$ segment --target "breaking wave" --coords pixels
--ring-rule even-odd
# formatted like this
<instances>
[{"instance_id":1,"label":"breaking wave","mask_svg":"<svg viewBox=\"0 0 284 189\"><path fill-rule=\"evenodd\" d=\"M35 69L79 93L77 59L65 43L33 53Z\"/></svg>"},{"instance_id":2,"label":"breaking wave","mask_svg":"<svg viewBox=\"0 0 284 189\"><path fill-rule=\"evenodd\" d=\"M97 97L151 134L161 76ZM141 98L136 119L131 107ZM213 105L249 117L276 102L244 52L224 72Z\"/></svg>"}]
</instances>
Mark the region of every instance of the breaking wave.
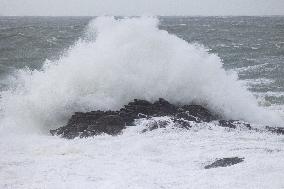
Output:
<instances>
[{"instance_id":1,"label":"breaking wave","mask_svg":"<svg viewBox=\"0 0 284 189\"><path fill-rule=\"evenodd\" d=\"M277 124L283 121L277 113L266 110L259 106L255 98L238 80L236 73L225 71L222 66L222 62L217 55L208 53L208 49L196 44L191 44L169 33L158 28L158 19L149 17L117 19L110 17L99 17L89 23L85 36L74 44L65 55L58 60L53 62L47 61L41 70L19 70L12 76L8 78L9 88L1 93L1 106L2 112L1 125L10 128L14 126L25 129L38 130L45 130L56 127L65 122L74 111L86 111L100 109L117 109L135 98L153 101L160 97L167 99L172 103L181 104L195 103L204 105L213 111L222 115L228 119L240 119L257 123L270 123Z\"/></svg>"}]
</instances>

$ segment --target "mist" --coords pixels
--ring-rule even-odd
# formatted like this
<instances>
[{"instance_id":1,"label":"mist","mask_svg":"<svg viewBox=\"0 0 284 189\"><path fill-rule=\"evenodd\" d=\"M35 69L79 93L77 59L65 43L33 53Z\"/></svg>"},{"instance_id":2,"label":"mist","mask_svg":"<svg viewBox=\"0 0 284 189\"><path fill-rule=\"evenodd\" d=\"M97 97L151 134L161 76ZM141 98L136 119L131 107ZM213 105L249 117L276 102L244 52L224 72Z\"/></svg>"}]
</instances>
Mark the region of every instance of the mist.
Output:
<instances>
[{"instance_id":1,"label":"mist","mask_svg":"<svg viewBox=\"0 0 284 189\"><path fill-rule=\"evenodd\" d=\"M122 0L118 1L114 0L0 0L0 15L5 16L87 16L110 15L120 15L124 16L139 15L182 15L197 16L195 15L210 16L239 15L284 15L284 0L197 0L199 1L191 0L144 0Z\"/></svg>"}]
</instances>

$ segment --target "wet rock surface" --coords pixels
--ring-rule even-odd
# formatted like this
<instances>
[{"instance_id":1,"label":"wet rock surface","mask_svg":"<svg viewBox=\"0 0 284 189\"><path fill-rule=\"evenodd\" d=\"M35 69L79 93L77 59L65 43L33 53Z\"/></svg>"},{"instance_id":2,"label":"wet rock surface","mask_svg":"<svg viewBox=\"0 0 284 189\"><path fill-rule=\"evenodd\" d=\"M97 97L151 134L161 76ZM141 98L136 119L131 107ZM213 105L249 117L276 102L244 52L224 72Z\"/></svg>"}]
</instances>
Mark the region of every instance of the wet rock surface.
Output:
<instances>
[{"instance_id":1,"label":"wet rock surface","mask_svg":"<svg viewBox=\"0 0 284 189\"><path fill-rule=\"evenodd\" d=\"M279 134L280 135L284 135L284 127L272 127L266 126L267 131L269 131L273 133Z\"/></svg>"},{"instance_id":2,"label":"wet rock surface","mask_svg":"<svg viewBox=\"0 0 284 189\"><path fill-rule=\"evenodd\" d=\"M101 134L103 133L111 135L116 135L120 133L124 129L126 125L133 125L135 120L135 119L165 116L171 116L173 120L188 129L191 125L187 121L202 122L209 122L217 119L218 118L203 107L198 105L194 105L178 106L171 104L164 99L161 98L153 103L145 100L139 100L135 99L134 101L129 103L122 108L118 111L93 111L84 113L82 112L76 112L68 121L67 125L51 131L49 132L53 135L59 135L65 138L72 139L76 137L87 137ZM160 128L155 124L150 130Z\"/></svg>"},{"instance_id":3,"label":"wet rock surface","mask_svg":"<svg viewBox=\"0 0 284 189\"><path fill-rule=\"evenodd\" d=\"M215 115L205 108L199 105L188 105L178 106L170 103L164 99L161 98L153 103L148 101L135 99L126 105L118 111L101 111L81 112L77 112L71 117L66 125L57 129L49 131L53 135L59 135L64 138L71 139L78 137L89 137L102 134L116 135L120 134L125 127L128 126L134 125L135 120L140 118L149 119L153 117L169 116L174 123L180 128L189 129L192 127L192 123L197 123L217 121L217 126L218 126L230 129L236 129L240 128L245 129L259 131L253 127L248 123L237 120L220 120L220 116ZM167 124L160 121L156 122L155 121L148 128L143 130L142 132L152 131L152 130L166 127ZM266 127L266 131L279 134L284 134L284 128L278 127Z\"/></svg>"},{"instance_id":4,"label":"wet rock surface","mask_svg":"<svg viewBox=\"0 0 284 189\"><path fill-rule=\"evenodd\" d=\"M240 163L244 161L244 158L234 157L230 157L232 158L226 158L218 159L212 163L210 164L205 166L204 168L207 169L222 167L226 167L234 165Z\"/></svg>"},{"instance_id":5,"label":"wet rock surface","mask_svg":"<svg viewBox=\"0 0 284 189\"><path fill-rule=\"evenodd\" d=\"M219 120L218 123L219 121L219 126L223 127L232 128L230 129L242 128L246 128L250 130L253 129L250 124L242 121L236 120Z\"/></svg>"}]
</instances>

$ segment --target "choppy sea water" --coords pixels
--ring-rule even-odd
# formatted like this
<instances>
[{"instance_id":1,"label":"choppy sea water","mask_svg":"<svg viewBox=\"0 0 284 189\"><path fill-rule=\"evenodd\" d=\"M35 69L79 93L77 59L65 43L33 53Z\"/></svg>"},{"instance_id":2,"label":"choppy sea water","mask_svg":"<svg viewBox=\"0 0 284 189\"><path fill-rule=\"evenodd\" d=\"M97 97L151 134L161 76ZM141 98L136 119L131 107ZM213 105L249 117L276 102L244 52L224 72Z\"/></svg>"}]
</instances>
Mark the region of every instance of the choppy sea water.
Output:
<instances>
[{"instance_id":1,"label":"choppy sea water","mask_svg":"<svg viewBox=\"0 0 284 189\"><path fill-rule=\"evenodd\" d=\"M163 22L161 27L169 31L190 42L197 42L210 49L210 52L218 54L222 59L225 69L231 69L237 71L240 79L246 81L250 90L270 104L276 104L283 105L284 101L284 63L284 17L222 17L214 18L210 17L206 18L201 17L197 18L186 18L162 18Z\"/></svg>"},{"instance_id":2,"label":"choppy sea water","mask_svg":"<svg viewBox=\"0 0 284 189\"><path fill-rule=\"evenodd\" d=\"M189 42L195 42L204 45L212 53L216 53L222 59L225 69L237 71L239 78L245 82L247 86L257 97L261 98L262 105L284 105L284 99L284 17L161 17L159 27ZM88 23L93 18L85 17L67 17L63 18L37 17L0 17L0 73L2 77L14 70L26 67L33 69L40 69L43 63L47 59L57 59L77 40L82 36Z\"/></svg>"},{"instance_id":3,"label":"choppy sea water","mask_svg":"<svg viewBox=\"0 0 284 189\"><path fill-rule=\"evenodd\" d=\"M283 136L245 131L233 131L215 127L213 123L198 126L190 131L183 131L172 129L164 129L142 134L143 124L128 128L119 137L102 136L86 139L78 139L70 141L48 135L48 130L63 125L73 112L100 109L117 109L134 98L144 98L151 101L162 97L174 103L188 103L192 102L204 105L230 119L241 119L266 124L283 123L277 113L283 111L284 86L283 81L284 43L284 17L159 17L159 24L156 18L141 18L117 20L110 18L66 17L0 17L0 70L1 84L0 155L0 188L78 188L83 187L110 188L283 188ZM245 162L232 167L210 170L204 170L203 166L219 158L235 156L244 157Z\"/></svg>"}]
</instances>

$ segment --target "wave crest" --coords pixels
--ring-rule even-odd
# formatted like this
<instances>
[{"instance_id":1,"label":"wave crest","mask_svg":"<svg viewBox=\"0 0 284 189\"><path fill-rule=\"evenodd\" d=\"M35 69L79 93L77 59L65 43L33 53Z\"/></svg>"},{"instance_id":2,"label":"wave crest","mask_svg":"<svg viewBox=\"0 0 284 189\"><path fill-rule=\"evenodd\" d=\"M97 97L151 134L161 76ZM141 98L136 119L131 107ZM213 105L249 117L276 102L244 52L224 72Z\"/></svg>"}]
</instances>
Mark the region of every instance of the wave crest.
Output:
<instances>
[{"instance_id":1,"label":"wave crest","mask_svg":"<svg viewBox=\"0 0 284 189\"><path fill-rule=\"evenodd\" d=\"M244 88L234 72L226 72L222 67L222 62L217 55L208 53L207 49L197 44L190 44L174 35L162 30L158 29L158 19L149 17L129 18L117 20L111 17L100 17L90 22L86 32L86 38L76 42L63 57L54 62L46 62L43 68L39 71L19 70L13 79L10 78L11 87L6 91L1 92L2 125L26 126L30 128L44 128L48 129L56 127L64 122L74 111L87 111L101 109L117 109L135 98L153 101L161 97L167 99L172 103L181 104L197 103L205 106L229 119L240 119L260 123L279 123L283 121L277 114L259 107L256 100L251 93Z\"/></svg>"}]
</instances>

